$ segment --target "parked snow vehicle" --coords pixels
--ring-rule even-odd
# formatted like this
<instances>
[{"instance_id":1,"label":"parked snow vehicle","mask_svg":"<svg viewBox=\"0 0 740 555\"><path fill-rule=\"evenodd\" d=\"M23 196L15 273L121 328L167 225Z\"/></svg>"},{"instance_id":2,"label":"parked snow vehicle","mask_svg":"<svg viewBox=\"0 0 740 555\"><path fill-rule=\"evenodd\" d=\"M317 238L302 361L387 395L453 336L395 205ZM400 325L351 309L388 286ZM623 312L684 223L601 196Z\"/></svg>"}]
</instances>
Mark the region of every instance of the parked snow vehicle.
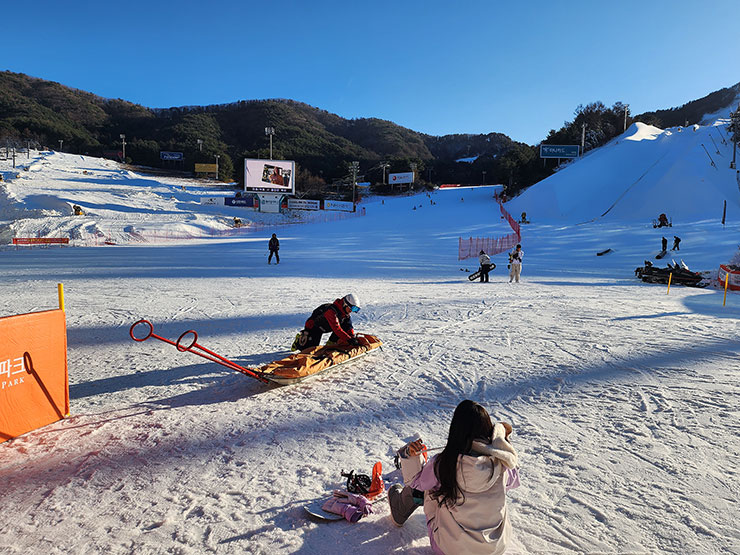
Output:
<instances>
[{"instance_id":1,"label":"parked snow vehicle","mask_svg":"<svg viewBox=\"0 0 740 555\"><path fill-rule=\"evenodd\" d=\"M695 287L706 287L708 282L702 283L704 279L701 274L690 270L682 260L680 264L674 261L665 268L656 268L649 260L645 260L644 266L635 269L635 275L643 281L647 283L656 283L667 284L670 276L672 284L683 285Z\"/></svg>"},{"instance_id":2,"label":"parked snow vehicle","mask_svg":"<svg viewBox=\"0 0 740 555\"><path fill-rule=\"evenodd\" d=\"M193 330L185 331L175 342L154 333L152 324L147 320L143 319L136 322L131 326L129 334L134 341L143 342L151 337L175 346L179 352L189 352L216 363L256 379L264 383L276 383L282 385L295 383L334 367L353 361L382 346L382 342L377 337L366 334L356 334L358 345L335 344L309 348L257 368L244 367L198 344L198 334ZM148 329L145 336L137 337L133 331L138 326ZM188 342L186 338L191 335L192 339Z\"/></svg>"}]
</instances>

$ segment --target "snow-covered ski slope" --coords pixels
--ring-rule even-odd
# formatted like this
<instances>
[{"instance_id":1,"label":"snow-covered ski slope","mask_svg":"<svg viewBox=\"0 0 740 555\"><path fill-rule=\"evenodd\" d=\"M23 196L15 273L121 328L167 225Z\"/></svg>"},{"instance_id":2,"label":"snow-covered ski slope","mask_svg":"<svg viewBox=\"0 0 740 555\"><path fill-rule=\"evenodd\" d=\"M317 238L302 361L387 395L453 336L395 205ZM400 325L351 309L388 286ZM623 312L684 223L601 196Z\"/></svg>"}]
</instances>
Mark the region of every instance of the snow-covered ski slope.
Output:
<instances>
[{"instance_id":1,"label":"snow-covered ski slope","mask_svg":"<svg viewBox=\"0 0 740 555\"><path fill-rule=\"evenodd\" d=\"M277 226L296 217L264 218L246 209L202 206L197 197L226 193L196 182L139 176L108 162L59 154L35 154L39 170L21 171L0 187L0 207L6 235L71 232L109 235L121 245L90 248L0 248L0 316L54 308L57 282L65 283L72 417L0 445L0 523L3 553L430 553L423 513L417 512L401 530L392 525L385 503L359 524L308 521L302 507L342 484L341 470L369 471L376 460L392 469L392 451L417 431L432 446L444 445L453 408L465 397L482 402L496 418L512 422L521 461L522 487L510 493L510 514L522 553L740 553L736 515L738 503L738 376L740 296L731 293L723 309L721 290L647 285L634 279L633 269L659 250L661 236L681 235L681 256L694 270L711 271L736 254L740 227L723 168L704 172L705 191L728 190L728 224L720 225L721 203L704 203L692 174L675 174L672 192L687 203L648 207L660 163L616 205L621 210L586 225L620 195L580 202L598 184L624 171L624 189L657 157L642 151L676 139L684 161L699 168L707 155L679 141L710 131L703 127L660 135L640 128L554 176L567 190L544 181L510 203L513 215L525 209L535 223L523 227L523 283L508 284L505 255L496 256L490 284L471 283L460 269L474 270L475 261L456 261L458 237L508 234L489 189L441 191L409 197L365 200L366 215L333 222ZM354 328L381 337L384 350L295 386L270 387L152 339L139 345L127 337L130 324L145 316L156 333L173 340L188 328L197 330L200 344L245 365L258 365L282 357L312 308L352 291L363 301ZM157 229L225 229L233 215L255 223L253 232L164 241ZM281 265L267 265L267 240L274 230L281 240ZM651 221L661 211L672 217L674 228L653 230ZM624 164L606 165L609 152L624 152ZM88 214L77 218L68 213L70 203L81 204ZM133 245L131 226L151 240ZM6 162L0 162L4 177L13 172ZM85 171L101 176L98 187Z\"/></svg>"},{"instance_id":2,"label":"snow-covered ski slope","mask_svg":"<svg viewBox=\"0 0 740 555\"><path fill-rule=\"evenodd\" d=\"M726 129L726 120L717 120L713 125L663 130L640 123L633 124L625 133L605 146L592 152L528 190L508 205L513 215L526 211L530 219L542 221L559 221L578 223L595 220L646 222L664 212L679 222L721 218L725 199L729 218L740 219L740 190L736 171L728 167L732 156L732 145Z\"/></svg>"}]
</instances>

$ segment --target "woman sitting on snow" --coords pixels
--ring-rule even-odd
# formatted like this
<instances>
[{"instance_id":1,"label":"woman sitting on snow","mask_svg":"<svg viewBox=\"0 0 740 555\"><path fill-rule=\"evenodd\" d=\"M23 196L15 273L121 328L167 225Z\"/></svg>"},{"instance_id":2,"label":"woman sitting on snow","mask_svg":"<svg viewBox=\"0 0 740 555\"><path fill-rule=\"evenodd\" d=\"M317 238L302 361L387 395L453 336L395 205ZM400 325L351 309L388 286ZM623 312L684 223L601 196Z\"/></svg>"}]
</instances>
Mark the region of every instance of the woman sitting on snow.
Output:
<instances>
[{"instance_id":1,"label":"woman sitting on snow","mask_svg":"<svg viewBox=\"0 0 740 555\"><path fill-rule=\"evenodd\" d=\"M506 491L519 486L517 454L507 439L513 428L507 423L493 424L485 408L469 399L458 404L453 416L446 447L425 465L426 449L420 439L410 443L399 451L401 467L406 486L395 485L389 491L391 518L396 525L402 526L418 506L423 505L432 549L437 554L502 554L511 544L511 529L506 506Z\"/></svg>"}]
</instances>

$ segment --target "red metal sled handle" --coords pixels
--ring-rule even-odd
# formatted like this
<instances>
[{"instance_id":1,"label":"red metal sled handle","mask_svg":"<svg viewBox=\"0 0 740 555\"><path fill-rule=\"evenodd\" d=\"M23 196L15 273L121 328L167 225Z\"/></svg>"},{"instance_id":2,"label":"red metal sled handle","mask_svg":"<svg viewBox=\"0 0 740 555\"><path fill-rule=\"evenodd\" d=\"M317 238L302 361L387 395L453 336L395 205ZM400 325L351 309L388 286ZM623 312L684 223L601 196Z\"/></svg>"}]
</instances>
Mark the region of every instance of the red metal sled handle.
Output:
<instances>
[{"instance_id":1,"label":"red metal sled handle","mask_svg":"<svg viewBox=\"0 0 740 555\"><path fill-rule=\"evenodd\" d=\"M129 333L132 339L138 342L142 342L152 337L169 344L175 346L178 351L183 352L189 352L211 361L259 380L265 383L269 383L269 380L252 370L241 366L218 354L198 344L197 342L198 334L193 330L189 330L180 335L176 343L153 332L153 325L145 318L134 323L131 327ZM148 332L146 336L138 339L134 334L134 329L140 325L144 325L148 327ZM188 345L183 345L183 339L189 334L193 334L193 341Z\"/></svg>"},{"instance_id":2,"label":"red metal sled handle","mask_svg":"<svg viewBox=\"0 0 740 555\"><path fill-rule=\"evenodd\" d=\"M153 326L147 319L142 319L131 325L129 332L130 336L133 340L138 342L142 342L152 337L172 345L176 346L175 343L165 338L153 333ZM137 338L134 334L134 329L141 324L142 324L148 327L148 332L146 336L141 338Z\"/></svg>"},{"instance_id":3,"label":"red metal sled handle","mask_svg":"<svg viewBox=\"0 0 740 555\"><path fill-rule=\"evenodd\" d=\"M208 349L197 343L198 335L194 330L189 330L180 335L175 345L178 350L182 352L190 352L211 361L229 368L246 374L267 383L268 381L250 369L243 367L224 357ZM188 334L193 334L192 342L188 345L183 345L183 340Z\"/></svg>"}]
</instances>

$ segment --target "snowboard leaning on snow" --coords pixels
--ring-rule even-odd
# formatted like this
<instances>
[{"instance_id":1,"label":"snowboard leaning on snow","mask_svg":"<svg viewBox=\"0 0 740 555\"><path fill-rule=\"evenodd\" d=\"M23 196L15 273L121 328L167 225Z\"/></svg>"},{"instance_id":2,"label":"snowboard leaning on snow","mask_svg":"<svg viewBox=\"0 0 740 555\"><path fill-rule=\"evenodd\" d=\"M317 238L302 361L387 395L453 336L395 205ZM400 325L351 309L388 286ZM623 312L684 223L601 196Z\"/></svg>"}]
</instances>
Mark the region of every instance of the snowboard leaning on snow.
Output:
<instances>
[{"instance_id":1,"label":"snowboard leaning on snow","mask_svg":"<svg viewBox=\"0 0 740 555\"><path fill-rule=\"evenodd\" d=\"M306 514L318 520L328 522L340 520L345 520L343 516L323 509L324 504L334 496L333 494L311 501L303 507ZM400 470L395 470L383 476L382 475L383 485L383 491L372 498L371 501L375 507L377 503L386 499L389 490L393 485L398 484L403 485L403 479Z\"/></svg>"},{"instance_id":2,"label":"snowboard leaning on snow","mask_svg":"<svg viewBox=\"0 0 740 555\"><path fill-rule=\"evenodd\" d=\"M667 251L666 250L662 250L662 251L658 253L655 257L657 259L662 259L667 253Z\"/></svg>"}]
</instances>

